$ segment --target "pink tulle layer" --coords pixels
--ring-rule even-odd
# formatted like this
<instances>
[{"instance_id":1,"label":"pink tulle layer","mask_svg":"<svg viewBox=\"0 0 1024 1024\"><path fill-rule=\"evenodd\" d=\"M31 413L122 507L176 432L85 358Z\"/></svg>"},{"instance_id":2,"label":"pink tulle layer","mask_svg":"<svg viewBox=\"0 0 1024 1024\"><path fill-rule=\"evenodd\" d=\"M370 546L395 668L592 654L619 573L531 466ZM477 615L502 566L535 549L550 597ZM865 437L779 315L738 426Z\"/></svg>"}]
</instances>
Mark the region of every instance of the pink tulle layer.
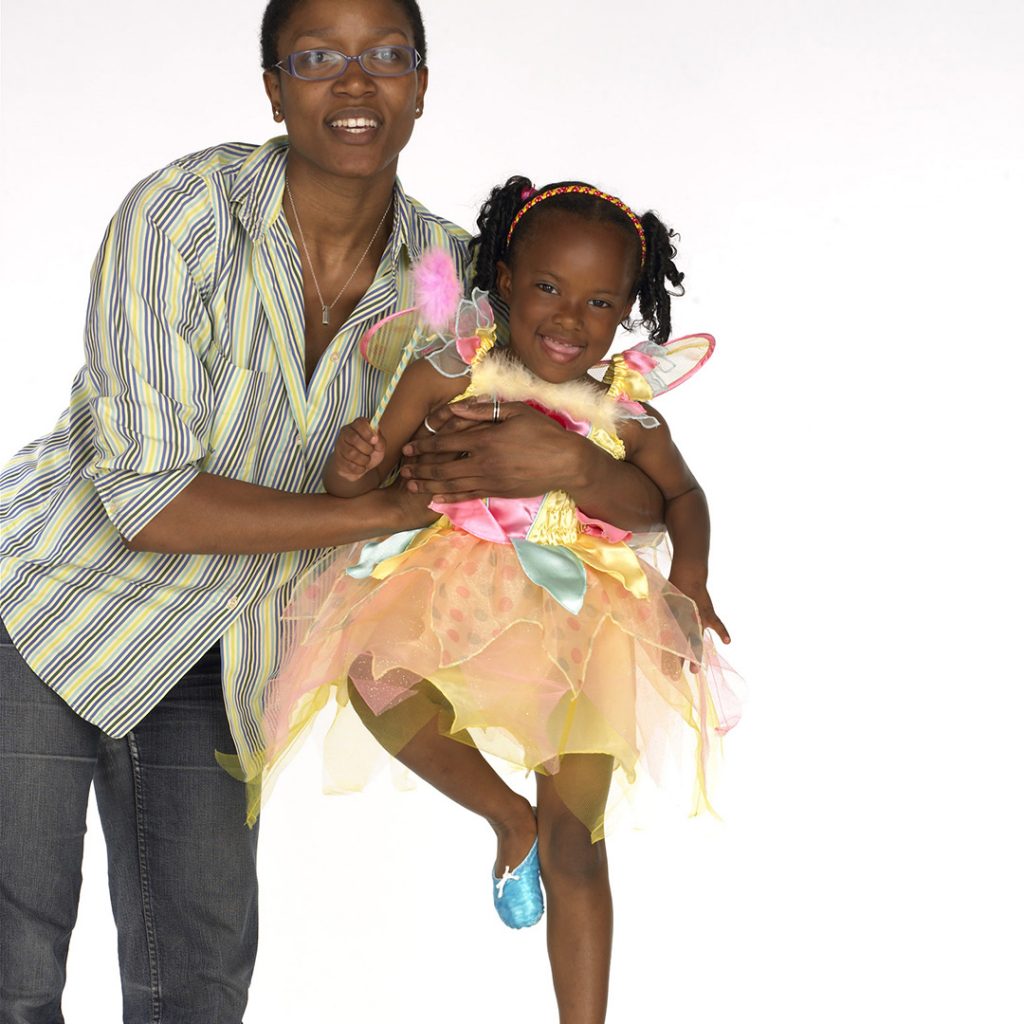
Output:
<instances>
[{"instance_id":1,"label":"pink tulle layer","mask_svg":"<svg viewBox=\"0 0 1024 1024\"><path fill-rule=\"evenodd\" d=\"M279 674L269 685L266 704L267 760L271 770L325 702L324 688L337 686L341 705L351 684L373 714L385 720L422 689L421 680L429 680L449 706L448 731L519 767L554 774L566 754L607 754L631 782L642 762L655 771L669 744L678 744L681 722L695 752L696 810L706 804L705 772L711 743L738 720L739 702L707 636L702 638L695 606L645 562L650 599L634 599L615 578L589 569L583 611L574 616L525 576L510 545L489 543L452 529L413 551L386 580L351 578L344 570L358 558L358 546L344 550L304 580L286 614L290 643Z\"/></svg>"}]
</instances>

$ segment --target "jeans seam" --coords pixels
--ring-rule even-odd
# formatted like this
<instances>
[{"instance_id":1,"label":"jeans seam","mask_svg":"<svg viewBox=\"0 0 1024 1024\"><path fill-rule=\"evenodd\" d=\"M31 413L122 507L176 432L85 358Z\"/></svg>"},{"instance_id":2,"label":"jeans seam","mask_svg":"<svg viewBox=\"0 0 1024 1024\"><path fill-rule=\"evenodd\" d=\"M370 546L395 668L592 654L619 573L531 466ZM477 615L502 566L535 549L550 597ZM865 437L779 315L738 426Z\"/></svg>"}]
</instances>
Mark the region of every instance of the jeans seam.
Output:
<instances>
[{"instance_id":1,"label":"jeans seam","mask_svg":"<svg viewBox=\"0 0 1024 1024\"><path fill-rule=\"evenodd\" d=\"M141 902L147 943L151 994L152 1024L159 1024L161 1018L160 975L158 949L151 897L144 823L145 817L145 806L140 758L134 734L128 733L127 742L131 762L136 820L136 835L138 855Z\"/></svg>"}]
</instances>

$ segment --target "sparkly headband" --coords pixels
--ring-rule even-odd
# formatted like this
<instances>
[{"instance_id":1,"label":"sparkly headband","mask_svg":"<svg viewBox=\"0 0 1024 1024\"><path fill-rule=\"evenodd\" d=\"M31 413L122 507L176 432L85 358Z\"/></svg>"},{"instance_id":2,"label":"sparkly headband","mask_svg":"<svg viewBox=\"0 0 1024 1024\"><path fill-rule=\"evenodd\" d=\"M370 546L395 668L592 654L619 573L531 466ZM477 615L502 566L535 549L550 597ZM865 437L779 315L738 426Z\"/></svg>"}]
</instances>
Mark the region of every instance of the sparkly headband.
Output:
<instances>
[{"instance_id":1,"label":"sparkly headband","mask_svg":"<svg viewBox=\"0 0 1024 1024\"><path fill-rule=\"evenodd\" d=\"M598 198L608 202L620 210L628 217L638 233L641 247L641 266L645 263L647 248L644 230L638 217L623 201L616 197L590 186L580 185L567 185L552 188L533 193L525 192L524 196L532 194L532 198L518 211L511 223L506 239L506 246L510 243L513 233L521 218L536 205L545 200L556 196L568 194L579 194Z\"/></svg>"}]
</instances>

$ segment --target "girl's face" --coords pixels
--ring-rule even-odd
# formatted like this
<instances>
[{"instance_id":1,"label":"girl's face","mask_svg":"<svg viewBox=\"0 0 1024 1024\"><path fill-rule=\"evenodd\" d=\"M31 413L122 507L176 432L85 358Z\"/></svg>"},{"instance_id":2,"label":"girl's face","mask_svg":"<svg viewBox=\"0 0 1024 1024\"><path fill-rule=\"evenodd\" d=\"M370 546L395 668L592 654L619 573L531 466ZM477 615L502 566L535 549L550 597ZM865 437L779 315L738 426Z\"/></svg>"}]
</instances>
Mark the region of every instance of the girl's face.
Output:
<instances>
[{"instance_id":1,"label":"girl's face","mask_svg":"<svg viewBox=\"0 0 1024 1024\"><path fill-rule=\"evenodd\" d=\"M398 156L409 140L427 85L427 69L422 67L401 77L376 77L366 74L357 62L351 62L342 77L324 81L301 80L279 69L264 72L265 88L273 106L281 109L287 125L291 159L303 161L324 172L341 177L371 178L379 174L394 175ZM413 31L403 8L392 0L305 0L296 7L279 34L277 49L280 60L297 51L326 48L356 57L369 47L393 44L414 46Z\"/></svg>"},{"instance_id":2,"label":"girl's face","mask_svg":"<svg viewBox=\"0 0 1024 1024\"><path fill-rule=\"evenodd\" d=\"M612 223L588 220L571 213L555 210L540 214L545 218L541 224L532 224L529 236L517 247L513 267L499 261L497 282L499 294L509 305L510 347L522 363L540 378L557 383L581 378L606 355L619 325L629 316L633 303L638 246L622 228Z\"/></svg>"}]
</instances>

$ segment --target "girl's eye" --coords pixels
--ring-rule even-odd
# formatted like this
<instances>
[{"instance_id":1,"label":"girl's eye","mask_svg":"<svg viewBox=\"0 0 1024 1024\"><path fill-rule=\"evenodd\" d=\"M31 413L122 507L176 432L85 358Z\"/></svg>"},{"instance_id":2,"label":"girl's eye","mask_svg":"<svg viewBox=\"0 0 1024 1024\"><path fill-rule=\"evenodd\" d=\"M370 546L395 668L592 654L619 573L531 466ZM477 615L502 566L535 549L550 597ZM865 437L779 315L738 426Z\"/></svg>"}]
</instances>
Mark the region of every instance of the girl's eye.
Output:
<instances>
[{"instance_id":1,"label":"girl's eye","mask_svg":"<svg viewBox=\"0 0 1024 1024\"><path fill-rule=\"evenodd\" d=\"M554 285L547 282L540 282L536 285L539 289L549 294L554 294L556 290Z\"/></svg>"},{"instance_id":2,"label":"girl's eye","mask_svg":"<svg viewBox=\"0 0 1024 1024\"><path fill-rule=\"evenodd\" d=\"M600 299L590 299L592 305L598 308L611 308L611 305L608 301Z\"/></svg>"}]
</instances>

